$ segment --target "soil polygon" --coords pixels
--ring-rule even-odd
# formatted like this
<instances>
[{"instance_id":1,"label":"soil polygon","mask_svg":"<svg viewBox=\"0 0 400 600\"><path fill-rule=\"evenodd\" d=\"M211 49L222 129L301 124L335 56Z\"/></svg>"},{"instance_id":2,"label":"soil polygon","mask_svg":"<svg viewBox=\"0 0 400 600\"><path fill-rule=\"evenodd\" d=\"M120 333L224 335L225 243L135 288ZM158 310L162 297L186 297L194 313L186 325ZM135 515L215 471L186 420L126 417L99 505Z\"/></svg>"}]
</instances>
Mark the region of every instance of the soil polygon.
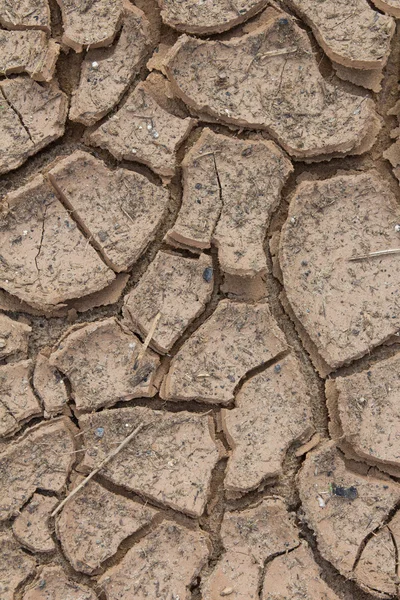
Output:
<instances>
[{"instance_id":1,"label":"soil polygon","mask_svg":"<svg viewBox=\"0 0 400 600\"><path fill-rule=\"evenodd\" d=\"M43 568L40 572L38 577L32 585L28 589L21 600L97 600L97 595L87 586L79 584L72 580L68 579L61 567L49 565Z\"/></svg>"},{"instance_id":2,"label":"soil polygon","mask_svg":"<svg viewBox=\"0 0 400 600\"><path fill-rule=\"evenodd\" d=\"M0 314L0 360L6 359L10 360L27 358L29 336L32 330L30 326L25 323L14 320L4 314Z\"/></svg>"},{"instance_id":3,"label":"soil polygon","mask_svg":"<svg viewBox=\"0 0 400 600\"><path fill-rule=\"evenodd\" d=\"M49 520L52 511L58 503L58 499L54 497L50 497L35 493L30 501L22 510L13 523L13 534L24 547L33 552L40 552L49 553L55 551L56 547L51 535Z\"/></svg>"},{"instance_id":4,"label":"soil polygon","mask_svg":"<svg viewBox=\"0 0 400 600\"><path fill-rule=\"evenodd\" d=\"M0 366L0 437L4 436L8 436L20 429L23 423L34 417L42 414L42 410L38 401L33 392L30 382L32 376L33 364L31 360L26 360Z\"/></svg>"},{"instance_id":5,"label":"soil polygon","mask_svg":"<svg viewBox=\"0 0 400 600\"><path fill-rule=\"evenodd\" d=\"M34 80L47 82L52 79L60 50L60 46L52 39L48 40L45 32L37 30L12 31L0 30L0 73L6 76L15 73L27 72Z\"/></svg>"},{"instance_id":6,"label":"soil polygon","mask_svg":"<svg viewBox=\"0 0 400 600\"><path fill-rule=\"evenodd\" d=\"M36 564L34 559L30 556L21 551L20 547L11 534L6 532L0 534L0 592L2 600L14 600L17 588L34 572Z\"/></svg>"},{"instance_id":7,"label":"soil polygon","mask_svg":"<svg viewBox=\"0 0 400 600\"><path fill-rule=\"evenodd\" d=\"M0 0L0 22L1 26L7 29L14 29L18 30L29 29L41 29L50 34L50 10L48 0Z\"/></svg>"},{"instance_id":8,"label":"soil polygon","mask_svg":"<svg viewBox=\"0 0 400 600\"><path fill-rule=\"evenodd\" d=\"M44 353L38 353L33 375L33 388L43 404L45 418L50 418L63 411L68 401L68 395L64 381L62 376L56 368L50 364L49 359Z\"/></svg>"}]
</instances>

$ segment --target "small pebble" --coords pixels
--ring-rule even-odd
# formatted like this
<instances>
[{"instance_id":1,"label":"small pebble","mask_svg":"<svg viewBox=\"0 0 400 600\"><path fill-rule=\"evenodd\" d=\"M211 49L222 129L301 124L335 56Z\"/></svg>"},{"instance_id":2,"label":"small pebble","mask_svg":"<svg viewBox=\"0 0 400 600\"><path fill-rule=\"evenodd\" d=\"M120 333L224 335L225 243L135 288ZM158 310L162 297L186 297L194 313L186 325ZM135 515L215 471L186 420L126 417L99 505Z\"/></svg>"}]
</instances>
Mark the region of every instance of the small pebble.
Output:
<instances>
[{"instance_id":1,"label":"small pebble","mask_svg":"<svg viewBox=\"0 0 400 600\"><path fill-rule=\"evenodd\" d=\"M147 126L147 130L151 131L153 128L152 124L150 123L148 123Z\"/></svg>"},{"instance_id":2,"label":"small pebble","mask_svg":"<svg viewBox=\"0 0 400 600\"><path fill-rule=\"evenodd\" d=\"M96 429L95 432L96 437L101 438L104 436L104 428L100 427Z\"/></svg>"},{"instance_id":3,"label":"small pebble","mask_svg":"<svg viewBox=\"0 0 400 600\"><path fill-rule=\"evenodd\" d=\"M396 232L400 232L400 224L396 224L394 228Z\"/></svg>"},{"instance_id":4,"label":"small pebble","mask_svg":"<svg viewBox=\"0 0 400 600\"><path fill-rule=\"evenodd\" d=\"M136 154L137 153L137 149L136 148L132 148L131 152L132 150L132 154Z\"/></svg>"},{"instance_id":5,"label":"small pebble","mask_svg":"<svg viewBox=\"0 0 400 600\"><path fill-rule=\"evenodd\" d=\"M222 597L231 595L234 591L234 589L230 587L226 587L228 588L224 588L220 593L220 597L221 595Z\"/></svg>"},{"instance_id":6,"label":"small pebble","mask_svg":"<svg viewBox=\"0 0 400 600\"><path fill-rule=\"evenodd\" d=\"M155 129L152 134L153 138L157 139L159 136L159 134Z\"/></svg>"},{"instance_id":7,"label":"small pebble","mask_svg":"<svg viewBox=\"0 0 400 600\"><path fill-rule=\"evenodd\" d=\"M91 65L93 69L97 69L99 65L97 61L93 61Z\"/></svg>"},{"instance_id":8,"label":"small pebble","mask_svg":"<svg viewBox=\"0 0 400 600\"><path fill-rule=\"evenodd\" d=\"M275 373L280 373L281 371L281 366L282 365L278 364L274 366L274 369Z\"/></svg>"},{"instance_id":9,"label":"small pebble","mask_svg":"<svg viewBox=\"0 0 400 600\"><path fill-rule=\"evenodd\" d=\"M213 274L213 270L211 267L207 267L203 272L203 279L208 283L212 280Z\"/></svg>"}]
</instances>

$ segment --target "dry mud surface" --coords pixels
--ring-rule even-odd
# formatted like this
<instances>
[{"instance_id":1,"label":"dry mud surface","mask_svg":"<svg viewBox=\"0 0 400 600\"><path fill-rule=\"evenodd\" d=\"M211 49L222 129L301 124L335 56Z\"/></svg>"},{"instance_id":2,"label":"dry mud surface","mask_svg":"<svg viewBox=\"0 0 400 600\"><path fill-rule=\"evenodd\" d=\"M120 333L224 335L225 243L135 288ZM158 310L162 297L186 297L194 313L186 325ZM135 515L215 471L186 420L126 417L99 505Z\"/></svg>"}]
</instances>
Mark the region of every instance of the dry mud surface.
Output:
<instances>
[{"instance_id":1,"label":"dry mud surface","mask_svg":"<svg viewBox=\"0 0 400 600\"><path fill-rule=\"evenodd\" d=\"M393 600L400 597L400 55L400 0L0 0L0 600Z\"/></svg>"}]
</instances>

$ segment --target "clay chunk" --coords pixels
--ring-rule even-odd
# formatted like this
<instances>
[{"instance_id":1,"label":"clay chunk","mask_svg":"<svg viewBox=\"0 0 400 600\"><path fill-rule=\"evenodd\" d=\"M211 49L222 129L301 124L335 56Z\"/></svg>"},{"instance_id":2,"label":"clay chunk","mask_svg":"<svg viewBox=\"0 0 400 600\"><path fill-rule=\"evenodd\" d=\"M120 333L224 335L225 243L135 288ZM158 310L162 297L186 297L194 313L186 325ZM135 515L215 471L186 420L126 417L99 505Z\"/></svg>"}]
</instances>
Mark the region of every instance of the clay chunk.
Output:
<instances>
[{"instance_id":1,"label":"clay chunk","mask_svg":"<svg viewBox=\"0 0 400 600\"><path fill-rule=\"evenodd\" d=\"M153 397L157 390L154 383L155 375L159 362L159 357L153 352L147 349L139 365L135 364L143 345L139 339L123 327L113 316L112 318L71 328L59 342L57 347L50 357L50 364L56 367L68 377L76 405L79 410L90 411L106 406L110 406L120 401L141 397Z\"/></svg>"},{"instance_id":2,"label":"clay chunk","mask_svg":"<svg viewBox=\"0 0 400 600\"><path fill-rule=\"evenodd\" d=\"M100 471L101 475L114 483L157 502L193 516L200 516L203 512L208 498L212 472L219 458L219 450L214 442L210 432L210 417L186 412L168 413L141 407L108 410L82 416L79 421L84 434L86 450L82 468L89 471L96 467L123 439L141 423L145 425L129 445L125 448Z\"/></svg>"},{"instance_id":3,"label":"clay chunk","mask_svg":"<svg viewBox=\"0 0 400 600\"><path fill-rule=\"evenodd\" d=\"M23 436L14 442L10 442L0 456L0 522L18 514L20 509L30 498L37 488L51 492L60 493L66 481L75 458L74 453L75 447L73 435L70 428L70 423L65 417L48 422L43 422L25 432Z\"/></svg>"},{"instance_id":4,"label":"clay chunk","mask_svg":"<svg viewBox=\"0 0 400 600\"><path fill-rule=\"evenodd\" d=\"M226 31L247 20L259 12L269 4L268 0L215 0L211 3L194 0L183 2L179 0L157 0L161 9L161 16L164 23L178 30L195 34L208 34Z\"/></svg>"},{"instance_id":5,"label":"clay chunk","mask_svg":"<svg viewBox=\"0 0 400 600\"><path fill-rule=\"evenodd\" d=\"M0 597L4 600L15 600L15 593L19 587L30 575L34 573L36 562L33 558L28 555L21 550L19 545L10 533L0 533Z\"/></svg>"},{"instance_id":6,"label":"clay chunk","mask_svg":"<svg viewBox=\"0 0 400 600\"><path fill-rule=\"evenodd\" d=\"M96 48L111 45L121 23L123 4L123 0L90 0L86 3L81 0L56 0L61 9L64 32L62 38L63 43L72 48L77 52L82 52L84 47Z\"/></svg>"},{"instance_id":7,"label":"clay chunk","mask_svg":"<svg viewBox=\"0 0 400 600\"><path fill-rule=\"evenodd\" d=\"M0 366L0 437L10 435L22 427L23 423L34 417L42 414L42 410L37 399L34 394L30 382L33 368L33 364L31 360L27 360Z\"/></svg>"},{"instance_id":8,"label":"clay chunk","mask_svg":"<svg viewBox=\"0 0 400 600\"><path fill-rule=\"evenodd\" d=\"M371 570L367 580L362 576L363 566L357 571L358 556L363 549L364 543L384 525L390 513L400 500L400 486L387 477L378 478L373 475L362 475L357 471L351 469L335 446L334 442L326 442L316 450L309 453L298 476L299 492L305 520L316 535L319 552L327 560L344 576L356 580L359 585L371 593L371 588L376 592L380 592L380 581L383 574L376 573L377 577L372 582L373 574ZM384 555L385 550L375 547L374 552ZM393 571L392 578L396 575ZM382 537L381 542L386 538Z\"/></svg>"},{"instance_id":9,"label":"clay chunk","mask_svg":"<svg viewBox=\"0 0 400 600\"><path fill-rule=\"evenodd\" d=\"M125 159L142 163L148 166L161 176L167 178L174 175L176 167L176 150L189 134L195 122L194 119L188 118L182 119L167 112L157 103L146 87L146 82L142 82L132 91L121 108L107 121L88 135L88 144L106 149L119 160Z\"/></svg>"},{"instance_id":10,"label":"clay chunk","mask_svg":"<svg viewBox=\"0 0 400 600\"><path fill-rule=\"evenodd\" d=\"M17 517L13 524L13 532L18 541L25 547L34 552L38 552L49 553L54 551L56 547L50 533L49 524L50 515L52 511L58 503L58 499L54 497L49 497L38 494L34 494L32 498Z\"/></svg>"},{"instance_id":11,"label":"clay chunk","mask_svg":"<svg viewBox=\"0 0 400 600\"><path fill-rule=\"evenodd\" d=\"M390 145L388 149L384 151L383 156L386 159L390 162L393 168L393 173L399 182L400 184L400 140L396 140L392 145Z\"/></svg>"},{"instance_id":12,"label":"clay chunk","mask_svg":"<svg viewBox=\"0 0 400 600\"><path fill-rule=\"evenodd\" d=\"M146 337L158 312L160 316L150 344L159 352L166 354L181 336L190 323L203 312L211 296L213 288L213 276L212 261L210 257L202 255L197 259L185 258L160 251L137 285L125 298L123 313L125 318L124 323L130 328L137 331Z\"/></svg>"},{"instance_id":13,"label":"clay chunk","mask_svg":"<svg viewBox=\"0 0 400 600\"><path fill-rule=\"evenodd\" d=\"M373 10L367 0L354 0L350 3L346 0L337 0L333 3L329 0L320 0L316 2L312 0L286 0L287 4L310 26L318 42L330 59L347 67L354 67L360 69L380 69L386 64L390 51L390 43L395 30L395 22L392 18Z\"/></svg>"},{"instance_id":14,"label":"clay chunk","mask_svg":"<svg viewBox=\"0 0 400 600\"><path fill-rule=\"evenodd\" d=\"M397 307L400 273L400 263L396 255L366 257L369 253L398 247L399 237L395 227L400 221L400 210L395 197L375 170L355 175L339 175L323 181L304 181L296 188L290 205L288 218L282 230L279 253L285 291L296 323L298 322L312 342L311 356L322 376L364 355L396 334L400 327L400 314ZM318 356L326 363L324 367L318 364ZM376 202L377 194L380 198L379 207Z\"/></svg>"},{"instance_id":15,"label":"clay chunk","mask_svg":"<svg viewBox=\"0 0 400 600\"><path fill-rule=\"evenodd\" d=\"M196 400L211 403L228 404L234 400L234 391L241 379L252 369L261 365L277 356L287 348L284 336L270 313L266 304L255 305L243 303L235 303L228 300L222 300L215 311L183 345L171 362L169 372L164 378L160 394L165 400Z\"/></svg>"},{"instance_id":16,"label":"clay chunk","mask_svg":"<svg viewBox=\"0 0 400 600\"><path fill-rule=\"evenodd\" d=\"M124 6L124 20L120 36L115 45L106 49L94 49L87 52L82 65L79 85L72 96L69 118L88 126L92 125L106 115L119 101L128 87L143 65L149 44L150 30L150 25L143 12L128 2Z\"/></svg>"},{"instance_id":17,"label":"clay chunk","mask_svg":"<svg viewBox=\"0 0 400 600\"><path fill-rule=\"evenodd\" d=\"M203 118L218 119L223 122L252 129L265 129L292 156L299 158L311 157L322 159L332 155L364 152L371 147L380 128L380 121L376 114L373 101L347 92L338 85L333 86L324 80L320 73L308 36L288 14L282 13L246 35L222 41L206 41L182 35L165 58L164 67L175 94Z\"/></svg>"},{"instance_id":18,"label":"clay chunk","mask_svg":"<svg viewBox=\"0 0 400 600\"><path fill-rule=\"evenodd\" d=\"M217 563L209 578L202 583L202 599L207 600L216 600L225 596L237 600L258 600L264 563L274 555L288 552L299 545L298 535L292 517L286 510L282 500L275 498L267 498L255 507L238 512L227 512L224 517L221 529L221 536L225 552Z\"/></svg>"},{"instance_id":19,"label":"clay chunk","mask_svg":"<svg viewBox=\"0 0 400 600\"><path fill-rule=\"evenodd\" d=\"M81 233L67 211L57 198L51 186L44 180L43 176L38 175L31 182L9 194L3 199L5 210L0 219L0 229L3 240L2 263L0 282L2 288L35 307L44 310L70 299L86 295L104 288L115 279L115 275L100 259L95 251Z\"/></svg>"},{"instance_id":20,"label":"clay chunk","mask_svg":"<svg viewBox=\"0 0 400 600\"><path fill-rule=\"evenodd\" d=\"M166 521L155 530L131 548L120 563L107 571L99 580L99 585L104 589L106 600L147 600L151 598L171 598L182 600L190 600L191 596L190 586L194 581L207 561L209 552L208 537L199 530L188 530L179 525L172 522Z\"/></svg>"},{"instance_id":21,"label":"clay chunk","mask_svg":"<svg viewBox=\"0 0 400 600\"><path fill-rule=\"evenodd\" d=\"M90 482L84 489L72 498L65 506L56 524L56 531L65 555L75 570L89 574L96 570L107 559L115 554L121 542L126 538L150 523L157 513L154 509L111 492L94 482ZM82 478L76 481L77 485L81 482Z\"/></svg>"},{"instance_id":22,"label":"clay chunk","mask_svg":"<svg viewBox=\"0 0 400 600\"><path fill-rule=\"evenodd\" d=\"M13 30L34 29L41 29L50 34L50 10L48 0L22 0L0 0L0 25L4 28Z\"/></svg>"},{"instance_id":23,"label":"clay chunk","mask_svg":"<svg viewBox=\"0 0 400 600\"><path fill-rule=\"evenodd\" d=\"M107 265L117 272L129 270L138 259L155 236L166 213L169 199L168 193L162 188L150 183L146 177L125 169L111 170L100 160L87 153L79 150L57 163L49 173L50 181L81 228L97 247Z\"/></svg>"},{"instance_id":24,"label":"clay chunk","mask_svg":"<svg viewBox=\"0 0 400 600\"><path fill-rule=\"evenodd\" d=\"M216 134L205 128L197 142L187 154L183 162L184 186L182 206L176 222L166 236L169 242L196 248L208 248L213 242L218 248L218 256L222 270L228 274L242 276L255 276L268 270L263 245L271 215L279 204L281 190L292 170L292 165L273 142L244 141Z\"/></svg>"},{"instance_id":25,"label":"clay chunk","mask_svg":"<svg viewBox=\"0 0 400 600\"><path fill-rule=\"evenodd\" d=\"M30 326L22 322L16 321L10 318L4 314L0 314L0 360L6 359L21 359L27 357L28 347L29 335L32 330Z\"/></svg>"},{"instance_id":26,"label":"clay chunk","mask_svg":"<svg viewBox=\"0 0 400 600\"><path fill-rule=\"evenodd\" d=\"M25 593L21 600L97 600L97 595L88 587L67 578L60 566L44 566L40 572L38 577L34 583Z\"/></svg>"},{"instance_id":27,"label":"clay chunk","mask_svg":"<svg viewBox=\"0 0 400 600\"><path fill-rule=\"evenodd\" d=\"M68 401L68 395L65 384L61 375L57 369L51 365L47 356L42 353L38 353L33 376L33 386L37 394L43 403L44 409L44 414L45 418L51 417L63 411Z\"/></svg>"},{"instance_id":28,"label":"clay chunk","mask_svg":"<svg viewBox=\"0 0 400 600\"><path fill-rule=\"evenodd\" d=\"M3 75L9 75L13 73L27 72L34 80L48 82L52 79L60 50L60 46L52 39L48 40L45 32L33 30L17 31L0 30L0 73Z\"/></svg>"},{"instance_id":29,"label":"clay chunk","mask_svg":"<svg viewBox=\"0 0 400 600\"><path fill-rule=\"evenodd\" d=\"M258 375L256 375L243 385L236 397L236 408L230 410L222 409L222 425L233 453L229 459L224 485L228 491L244 493L254 489L261 484L263 480L277 476L281 473L282 463L290 446L308 441L314 433L311 411L311 400L308 393L307 384L298 362L292 355L288 355Z\"/></svg>"},{"instance_id":30,"label":"clay chunk","mask_svg":"<svg viewBox=\"0 0 400 600\"><path fill-rule=\"evenodd\" d=\"M372 0L373 4L380 10L396 18L400 18L400 0Z\"/></svg>"},{"instance_id":31,"label":"clay chunk","mask_svg":"<svg viewBox=\"0 0 400 600\"><path fill-rule=\"evenodd\" d=\"M301 600L305 599L316 600L339 600L339 597L330 589L321 576L321 570L315 562L311 551L305 541L300 546L289 553L277 557L267 565L262 585L262 591L261 600Z\"/></svg>"},{"instance_id":32,"label":"clay chunk","mask_svg":"<svg viewBox=\"0 0 400 600\"><path fill-rule=\"evenodd\" d=\"M330 427L331 434L345 453L351 458L356 458L364 460L396 475L400 475L400 448L397 440L400 438L400 391L399 387L400 357L396 356L374 364L367 370L344 377L337 377L326 382L326 389L331 422Z\"/></svg>"}]
</instances>

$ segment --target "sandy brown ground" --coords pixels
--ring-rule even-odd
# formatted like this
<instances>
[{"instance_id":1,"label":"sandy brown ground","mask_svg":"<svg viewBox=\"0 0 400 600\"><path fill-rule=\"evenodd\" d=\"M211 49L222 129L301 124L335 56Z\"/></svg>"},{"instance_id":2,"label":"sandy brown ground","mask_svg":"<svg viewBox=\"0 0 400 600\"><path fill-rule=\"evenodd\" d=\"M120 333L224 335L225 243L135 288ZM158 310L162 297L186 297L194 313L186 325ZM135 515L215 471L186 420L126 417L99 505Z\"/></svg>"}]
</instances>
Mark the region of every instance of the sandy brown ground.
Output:
<instances>
[{"instance_id":1,"label":"sandy brown ground","mask_svg":"<svg viewBox=\"0 0 400 600\"><path fill-rule=\"evenodd\" d=\"M0 600L367 600L400 598L400 55L400 0L276 0L0 0ZM96 468L99 472L54 515L60 503ZM135 435L105 466L101 465L133 431Z\"/></svg>"}]
</instances>

